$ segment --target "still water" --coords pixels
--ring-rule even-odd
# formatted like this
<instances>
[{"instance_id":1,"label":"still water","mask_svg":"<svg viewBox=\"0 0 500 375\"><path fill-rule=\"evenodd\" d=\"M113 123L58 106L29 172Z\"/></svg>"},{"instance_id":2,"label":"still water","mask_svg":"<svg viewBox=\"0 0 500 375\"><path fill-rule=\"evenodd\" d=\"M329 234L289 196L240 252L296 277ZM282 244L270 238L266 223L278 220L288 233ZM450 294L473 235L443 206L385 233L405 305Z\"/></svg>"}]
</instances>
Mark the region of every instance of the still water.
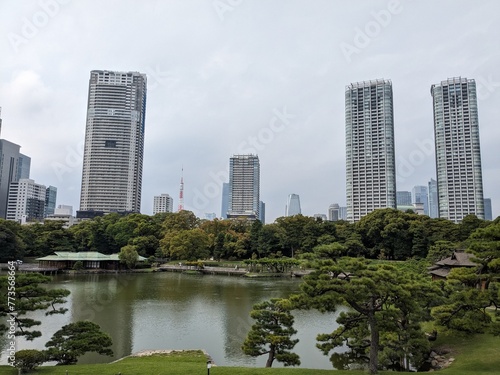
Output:
<instances>
[{"instance_id":1,"label":"still water","mask_svg":"<svg viewBox=\"0 0 500 375\"><path fill-rule=\"evenodd\" d=\"M159 273L56 276L50 287L67 289L71 292L65 307L69 310L65 314L46 317L42 314L37 316L44 322L41 327L42 337L30 342L18 338L17 350L32 348L43 349L46 341L63 325L80 320L90 320L98 324L112 337L114 358L89 354L80 358L80 363L109 362L130 354L144 350L179 349L206 349L217 365L232 366L264 366L265 356L254 358L243 355L241 345L253 321L248 315L255 303L272 298L286 297L299 290L300 279L291 278L253 279L238 277L202 275L188 275L176 273L160 272ZM336 327L335 314L322 314L314 310L294 312L298 343L293 351L300 355L303 368L332 369L332 363L315 347L317 334L333 331ZM0 363L6 364L6 357L3 351ZM274 367L281 366L275 361Z\"/></svg>"}]
</instances>

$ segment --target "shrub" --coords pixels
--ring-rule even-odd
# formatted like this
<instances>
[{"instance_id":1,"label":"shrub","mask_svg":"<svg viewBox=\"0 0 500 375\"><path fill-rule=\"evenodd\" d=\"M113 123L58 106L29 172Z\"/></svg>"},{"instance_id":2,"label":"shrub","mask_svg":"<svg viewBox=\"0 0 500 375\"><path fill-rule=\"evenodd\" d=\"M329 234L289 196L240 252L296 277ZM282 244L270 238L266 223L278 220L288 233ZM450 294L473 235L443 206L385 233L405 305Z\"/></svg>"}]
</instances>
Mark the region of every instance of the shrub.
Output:
<instances>
[{"instance_id":1,"label":"shrub","mask_svg":"<svg viewBox=\"0 0 500 375\"><path fill-rule=\"evenodd\" d=\"M38 366L42 364L46 361L46 357L44 352L42 351L31 349L27 349L25 350L20 350L16 352L14 366L19 369L23 372L28 372L35 369Z\"/></svg>"},{"instance_id":2,"label":"shrub","mask_svg":"<svg viewBox=\"0 0 500 375\"><path fill-rule=\"evenodd\" d=\"M76 261L73 267L74 270L80 270L84 269L84 265L82 261L81 260L77 260L79 261Z\"/></svg>"}]
</instances>

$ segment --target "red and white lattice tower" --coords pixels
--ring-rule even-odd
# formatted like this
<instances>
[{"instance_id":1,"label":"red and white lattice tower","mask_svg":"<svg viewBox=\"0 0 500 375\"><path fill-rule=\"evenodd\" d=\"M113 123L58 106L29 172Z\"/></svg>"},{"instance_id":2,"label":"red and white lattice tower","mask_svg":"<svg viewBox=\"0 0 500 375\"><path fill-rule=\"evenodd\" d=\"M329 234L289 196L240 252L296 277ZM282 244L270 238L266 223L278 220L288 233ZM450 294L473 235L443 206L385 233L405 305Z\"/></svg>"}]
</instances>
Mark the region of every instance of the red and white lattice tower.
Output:
<instances>
[{"instance_id":1,"label":"red and white lattice tower","mask_svg":"<svg viewBox=\"0 0 500 375\"><path fill-rule=\"evenodd\" d=\"M184 188L183 177L183 169L182 167L182 171L180 183L179 199L178 212L185 210L184 209L184 203L183 192Z\"/></svg>"}]
</instances>

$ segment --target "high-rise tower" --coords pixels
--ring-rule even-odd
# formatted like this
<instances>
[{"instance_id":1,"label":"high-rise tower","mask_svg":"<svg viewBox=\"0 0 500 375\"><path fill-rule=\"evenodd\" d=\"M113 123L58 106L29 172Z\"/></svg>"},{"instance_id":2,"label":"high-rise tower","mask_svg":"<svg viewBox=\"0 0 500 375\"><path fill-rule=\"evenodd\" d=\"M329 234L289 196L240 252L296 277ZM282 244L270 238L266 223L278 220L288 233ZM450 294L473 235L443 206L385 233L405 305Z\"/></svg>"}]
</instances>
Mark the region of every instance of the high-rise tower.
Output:
<instances>
[{"instance_id":1,"label":"high-rise tower","mask_svg":"<svg viewBox=\"0 0 500 375\"><path fill-rule=\"evenodd\" d=\"M479 218L484 219L484 205L478 117L478 112L475 80L459 77L450 79L431 86L431 94L433 98L434 120L434 129L436 154L437 187L438 197L439 217L458 223L467 215L474 214Z\"/></svg>"},{"instance_id":2,"label":"high-rise tower","mask_svg":"<svg viewBox=\"0 0 500 375\"><path fill-rule=\"evenodd\" d=\"M145 75L137 72L121 72L101 70L92 70L90 76L85 140L80 205L80 211L115 212L140 212L141 200L144 142L146 103L147 80Z\"/></svg>"},{"instance_id":3,"label":"high-rise tower","mask_svg":"<svg viewBox=\"0 0 500 375\"><path fill-rule=\"evenodd\" d=\"M230 160L229 195L228 218L246 218L255 220L260 218L260 165L258 156L250 154L248 155L234 155Z\"/></svg>"},{"instance_id":4,"label":"high-rise tower","mask_svg":"<svg viewBox=\"0 0 500 375\"><path fill-rule=\"evenodd\" d=\"M353 83L346 87L345 96L346 118L346 178L347 220L351 222L357 221L367 214L378 208L396 208L396 186L394 138L393 101L392 83L388 80L375 80L363 82Z\"/></svg>"},{"instance_id":5,"label":"high-rise tower","mask_svg":"<svg viewBox=\"0 0 500 375\"><path fill-rule=\"evenodd\" d=\"M296 215L301 214L300 198L298 194L289 194L286 209L285 216L292 216Z\"/></svg>"}]
</instances>

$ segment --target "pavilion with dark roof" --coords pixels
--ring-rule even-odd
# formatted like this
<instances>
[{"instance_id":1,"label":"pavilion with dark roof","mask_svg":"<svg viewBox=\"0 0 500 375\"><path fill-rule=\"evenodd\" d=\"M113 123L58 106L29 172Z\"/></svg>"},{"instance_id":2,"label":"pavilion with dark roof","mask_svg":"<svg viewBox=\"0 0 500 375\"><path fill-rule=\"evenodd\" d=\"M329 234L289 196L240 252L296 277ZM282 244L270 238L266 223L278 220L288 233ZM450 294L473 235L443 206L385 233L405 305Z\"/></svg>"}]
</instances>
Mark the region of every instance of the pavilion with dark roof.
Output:
<instances>
[{"instance_id":1,"label":"pavilion with dark roof","mask_svg":"<svg viewBox=\"0 0 500 375\"><path fill-rule=\"evenodd\" d=\"M439 280L446 279L450 271L454 268L464 267L469 268L476 267L479 265L471 260L474 256L473 254L467 253L462 250L457 250L449 257L441 260L437 262L432 266L428 268L429 272L432 276L432 280Z\"/></svg>"}]
</instances>

